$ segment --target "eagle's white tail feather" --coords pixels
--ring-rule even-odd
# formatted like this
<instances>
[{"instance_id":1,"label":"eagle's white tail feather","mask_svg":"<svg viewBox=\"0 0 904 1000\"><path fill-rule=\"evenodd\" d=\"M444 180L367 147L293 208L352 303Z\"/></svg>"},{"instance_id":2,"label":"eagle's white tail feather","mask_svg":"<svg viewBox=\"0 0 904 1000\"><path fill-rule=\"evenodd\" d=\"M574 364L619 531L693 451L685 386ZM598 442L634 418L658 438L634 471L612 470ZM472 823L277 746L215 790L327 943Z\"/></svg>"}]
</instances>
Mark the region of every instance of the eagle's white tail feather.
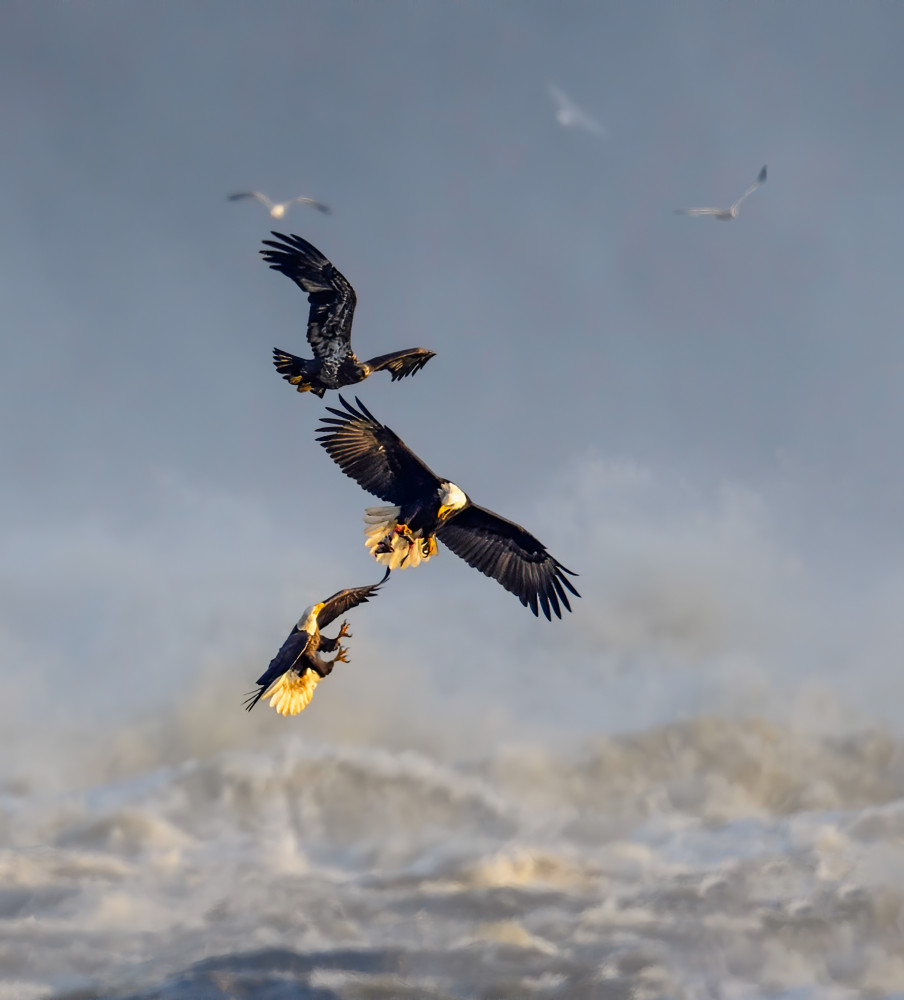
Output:
<instances>
[{"instance_id":1,"label":"eagle's white tail feather","mask_svg":"<svg viewBox=\"0 0 904 1000\"><path fill-rule=\"evenodd\" d=\"M365 509L364 521L368 524L381 524L385 523L394 526L400 513L400 507L396 506L376 506Z\"/></svg>"},{"instance_id":2,"label":"eagle's white tail feather","mask_svg":"<svg viewBox=\"0 0 904 1000\"><path fill-rule=\"evenodd\" d=\"M284 716L294 715L303 711L311 701L315 689L321 678L316 672L308 668L301 677L293 670L289 670L269 686L262 696L269 699L269 704L280 714Z\"/></svg>"}]
</instances>

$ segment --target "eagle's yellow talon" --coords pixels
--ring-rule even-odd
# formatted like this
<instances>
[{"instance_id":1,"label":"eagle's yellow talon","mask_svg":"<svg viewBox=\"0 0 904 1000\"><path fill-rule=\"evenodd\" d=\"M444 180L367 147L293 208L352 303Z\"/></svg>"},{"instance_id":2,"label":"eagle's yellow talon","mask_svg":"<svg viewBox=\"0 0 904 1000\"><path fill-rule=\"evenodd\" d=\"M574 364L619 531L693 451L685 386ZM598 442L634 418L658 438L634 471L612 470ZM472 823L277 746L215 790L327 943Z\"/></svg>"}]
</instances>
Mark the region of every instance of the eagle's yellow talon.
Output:
<instances>
[{"instance_id":1,"label":"eagle's yellow talon","mask_svg":"<svg viewBox=\"0 0 904 1000\"><path fill-rule=\"evenodd\" d=\"M348 650L344 647L338 645L333 664L340 662L348 663L349 661L347 654Z\"/></svg>"},{"instance_id":2,"label":"eagle's yellow talon","mask_svg":"<svg viewBox=\"0 0 904 1000\"><path fill-rule=\"evenodd\" d=\"M341 625L340 630L336 639L340 639L344 637L352 637L352 633L348 629L348 625L347 621L343 621Z\"/></svg>"}]
</instances>

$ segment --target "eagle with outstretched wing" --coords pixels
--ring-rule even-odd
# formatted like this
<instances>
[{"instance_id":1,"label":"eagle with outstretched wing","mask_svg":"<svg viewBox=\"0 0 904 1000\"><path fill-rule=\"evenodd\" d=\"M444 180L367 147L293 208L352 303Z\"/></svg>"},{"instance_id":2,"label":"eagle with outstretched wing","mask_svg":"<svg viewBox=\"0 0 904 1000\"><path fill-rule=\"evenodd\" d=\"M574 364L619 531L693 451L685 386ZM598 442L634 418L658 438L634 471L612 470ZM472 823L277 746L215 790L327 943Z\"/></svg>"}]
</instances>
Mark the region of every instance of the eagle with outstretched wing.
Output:
<instances>
[{"instance_id":1,"label":"eagle with outstretched wing","mask_svg":"<svg viewBox=\"0 0 904 1000\"><path fill-rule=\"evenodd\" d=\"M258 689L248 697L245 706L249 712L261 698L268 698L271 706L281 715L295 715L307 707L320 680L331 672L337 662L348 662L347 649L339 645L342 637L351 637L346 621L342 623L338 634L333 640L323 636L320 630L351 609L370 600L389 577L388 569L378 584L341 590L325 600L306 609L266 670L257 681ZM326 660L319 656L323 652L335 652L334 659Z\"/></svg>"},{"instance_id":2,"label":"eagle with outstretched wing","mask_svg":"<svg viewBox=\"0 0 904 1000\"><path fill-rule=\"evenodd\" d=\"M457 485L433 473L392 430L379 422L357 398L357 409L338 396L344 410L327 407L332 416L322 418L318 440L344 473L391 506L366 509L366 545L378 561L391 569L415 567L437 553L437 539L480 572L496 580L535 614L562 617L562 608L571 612L567 592L580 596L567 577L577 575L557 561L537 538L519 525L473 503Z\"/></svg>"},{"instance_id":3,"label":"eagle with outstretched wing","mask_svg":"<svg viewBox=\"0 0 904 1000\"><path fill-rule=\"evenodd\" d=\"M278 348L273 351L274 364L278 372L301 393L309 391L322 398L326 390L339 388L360 382L376 371L387 370L394 381L419 371L436 353L422 348L412 348L378 356L362 362L356 356L351 345L351 329L357 297L350 283L317 248L299 236L272 232L278 241L264 240L267 249L260 251L270 267L292 279L308 296L310 307L306 337L316 357L308 361Z\"/></svg>"}]
</instances>

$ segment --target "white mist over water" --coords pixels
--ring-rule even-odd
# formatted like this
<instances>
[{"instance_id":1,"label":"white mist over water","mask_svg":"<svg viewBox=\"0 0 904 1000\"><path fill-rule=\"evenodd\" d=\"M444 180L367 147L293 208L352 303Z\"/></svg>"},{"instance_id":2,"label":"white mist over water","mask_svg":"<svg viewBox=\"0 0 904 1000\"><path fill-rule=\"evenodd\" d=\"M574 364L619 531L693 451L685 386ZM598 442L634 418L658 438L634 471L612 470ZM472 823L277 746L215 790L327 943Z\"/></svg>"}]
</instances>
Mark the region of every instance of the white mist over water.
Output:
<instances>
[{"instance_id":1,"label":"white mist over water","mask_svg":"<svg viewBox=\"0 0 904 1000\"><path fill-rule=\"evenodd\" d=\"M181 500L193 523L233 522L231 554L261 587L258 599L233 605L217 530L195 533L171 550L157 532L87 532L85 546L57 546L41 570L65 585L87 550L104 553L104 577L118 584L100 644L90 628L47 633L44 664L4 705L5 755L0 800L4 997L236 997L271 988L274 996L429 996L648 997L885 996L904 987L898 955L904 883L899 842L904 744L877 694L896 690L883 654L896 628L892 608L814 574L805 553L789 548L763 494L737 486L692 490L665 471L590 458L562 471L569 498L542 489L528 519L551 525L549 547L580 569L581 598L565 622L536 621L515 600L446 553L426 567L393 576L379 597L352 615L351 661L325 680L305 713L289 721L262 707L245 714L240 701L297 616L297 582L273 583L283 541L254 508L200 495ZM175 558L187 589L155 595L145 580L165 577ZM154 671L153 683L131 691L124 662ZM313 538L309 558L326 560L327 540ZM92 668L73 677L66 655ZM869 655L860 656L856 636L871 636Z\"/></svg>"}]
</instances>

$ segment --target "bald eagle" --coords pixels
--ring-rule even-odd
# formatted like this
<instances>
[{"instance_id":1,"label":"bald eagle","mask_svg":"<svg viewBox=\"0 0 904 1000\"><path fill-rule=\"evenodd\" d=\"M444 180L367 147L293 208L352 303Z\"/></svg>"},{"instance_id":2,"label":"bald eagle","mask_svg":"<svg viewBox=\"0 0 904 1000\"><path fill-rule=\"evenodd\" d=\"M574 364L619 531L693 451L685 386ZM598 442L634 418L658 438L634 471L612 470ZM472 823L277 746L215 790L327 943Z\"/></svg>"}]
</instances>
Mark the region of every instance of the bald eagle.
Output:
<instances>
[{"instance_id":1,"label":"bald eagle","mask_svg":"<svg viewBox=\"0 0 904 1000\"><path fill-rule=\"evenodd\" d=\"M381 581L375 585L341 590L325 600L306 609L266 670L257 681L258 690L250 695L244 705L249 712L262 697L269 698L270 705L281 715L295 715L307 707L320 680L329 674L336 662L348 662L346 649L339 644L340 638L352 636L344 620L337 635L333 640L321 635L320 630L350 609L366 602L375 595L390 573L388 568ZM319 656L320 652L336 652L335 658L328 661Z\"/></svg>"},{"instance_id":2,"label":"bald eagle","mask_svg":"<svg viewBox=\"0 0 904 1000\"><path fill-rule=\"evenodd\" d=\"M419 371L436 353L422 348L412 348L375 357L366 362L359 361L351 347L351 330L357 295L348 281L319 250L301 237L272 232L280 242L265 239L261 253L271 268L289 276L308 296L310 307L306 337L316 357L312 360L303 359L277 348L273 350L274 365L283 378L302 392L309 391L322 398L327 389L335 389L360 382L376 371L387 370L394 381Z\"/></svg>"},{"instance_id":3,"label":"bald eagle","mask_svg":"<svg viewBox=\"0 0 904 1000\"><path fill-rule=\"evenodd\" d=\"M571 611L566 591L581 596L566 577L576 575L557 561L536 538L519 525L473 503L458 486L432 472L391 429L379 423L357 398L357 410L339 396L344 411L327 407L334 416L321 418L318 441L346 475L370 492L394 506L366 508L366 545L377 560L391 569L415 567L437 553L437 538L470 565L496 580L538 616L538 606L550 621L552 612L561 619L561 606Z\"/></svg>"}]
</instances>

